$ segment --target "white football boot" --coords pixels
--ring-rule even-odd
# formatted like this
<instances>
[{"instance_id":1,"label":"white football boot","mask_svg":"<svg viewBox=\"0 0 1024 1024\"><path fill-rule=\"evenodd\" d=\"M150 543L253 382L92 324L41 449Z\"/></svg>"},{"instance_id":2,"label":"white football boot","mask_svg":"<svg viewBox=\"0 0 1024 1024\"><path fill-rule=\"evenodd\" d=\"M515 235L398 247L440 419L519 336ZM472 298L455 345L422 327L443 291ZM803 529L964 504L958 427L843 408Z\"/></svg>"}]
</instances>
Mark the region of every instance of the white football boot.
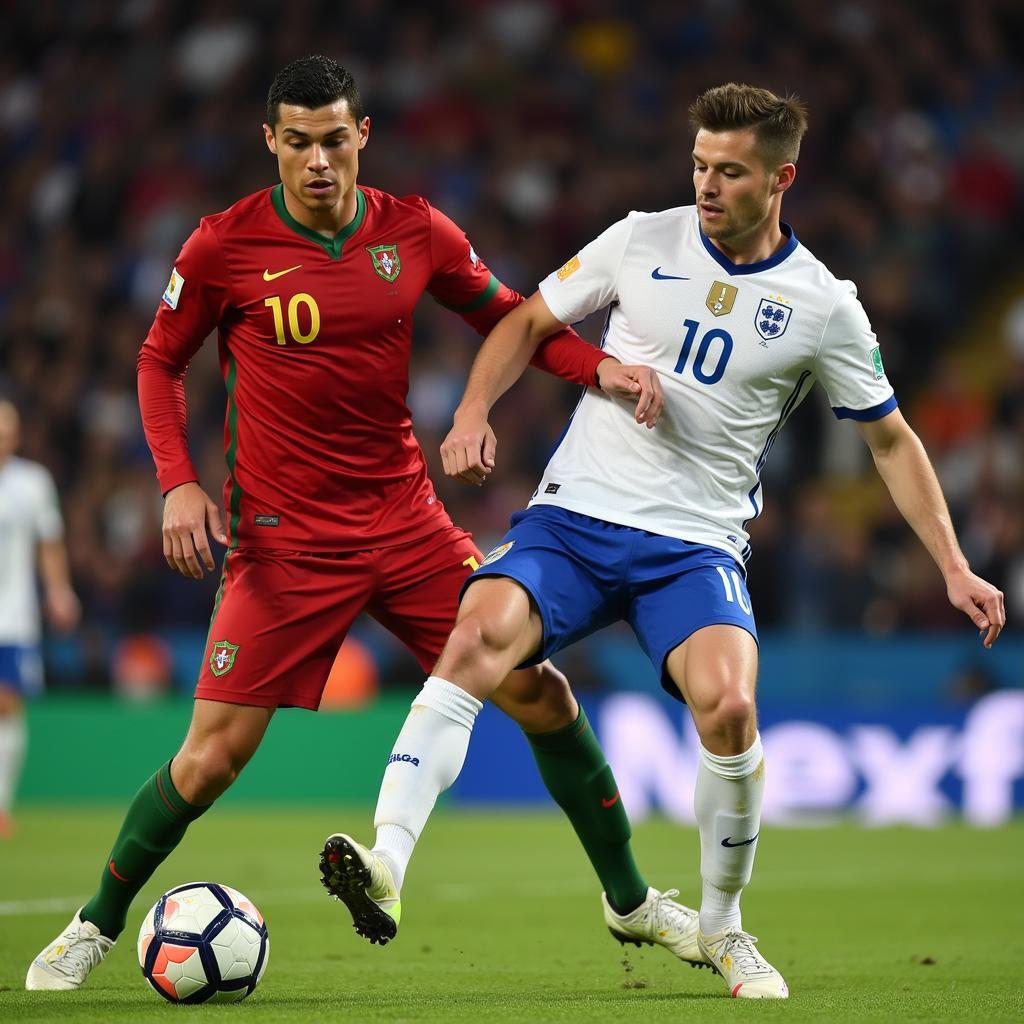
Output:
<instances>
[{"instance_id":1,"label":"white football boot","mask_svg":"<svg viewBox=\"0 0 1024 1024\"><path fill-rule=\"evenodd\" d=\"M698 912L673 900L680 892L676 889L670 889L663 893L649 886L645 901L628 915L618 915L608 902L606 895L601 893L605 920L611 934L621 943L663 945L681 960L695 967L709 966L698 945Z\"/></svg>"},{"instance_id":2,"label":"white football boot","mask_svg":"<svg viewBox=\"0 0 1024 1024\"><path fill-rule=\"evenodd\" d=\"M346 834L334 834L327 839L320 860L321 882L330 894L345 903L353 918L353 926L357 933L373 943L385 944L396 936L401 914L401 903L391 870L385 862Z\"/></svg>"},{"instance_id":3,"label":"white football boot","mask_svg":"<svg viewBox=\"0 0 1024 1024\"><path fill-rule=\"evenodd\" d=\"M702 952L715 971L722 976L732 997L737 998L768 999L787 999L789 994L788 988L781 974L764 959L756 948L757 938L733 926L711 935L698 934L698 943Z\"/></svg>"},{"instance_id":4,"label":"white football boot","mask_svg":"<svg viewBox=\"0 0 1024 1024\"><path fill-rule=\"evenodd\" d=\"M101 934L97 926L80 918L81 907L64 931L37 955L28 969L25 986L29 990L73 990L81 987L92 970L103 960L115 942Z\"/></svg>"}]
</instances>

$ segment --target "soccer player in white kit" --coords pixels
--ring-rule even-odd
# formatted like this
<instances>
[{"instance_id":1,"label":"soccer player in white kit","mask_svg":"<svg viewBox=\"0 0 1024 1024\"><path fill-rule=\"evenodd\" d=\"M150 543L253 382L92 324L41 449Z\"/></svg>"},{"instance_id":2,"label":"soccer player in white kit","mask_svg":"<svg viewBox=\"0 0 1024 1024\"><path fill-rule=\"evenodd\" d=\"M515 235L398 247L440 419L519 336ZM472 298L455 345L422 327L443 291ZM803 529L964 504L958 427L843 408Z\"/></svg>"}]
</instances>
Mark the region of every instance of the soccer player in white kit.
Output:
<instances>
[{"instance_id":1,"label":"soccer player in white kit","mask_svg":"<svg viewBox=\"0 0 1024 1024\"><path fill-rule=\"evenodd\" d=\"M837 417L855 421L899 510L933 556L945 580L950 602L968 615L990 648L1005 622L1002 593L972 573L958 545L940 488L924 449L898 410L869 322L851 283L835 279L780 219L782 195L793 184L806 115L800 100L733 83L702 94L691 108L696 206L627 215L542 282L537 293L501 321L481 348L442 453L446 473L480 484L494 467L495 438L486 421L491 404L519 377L537 343L561 326L608 307L602 346L623 362L656 368L666 400L655 430L638 425L628 404L591 388L580 401L527 509L514 517L508 534L467 582L456 625L432 675L415 701L386 768L375 818L378 839L372 851L346 837L351 874L383 914L393 906L412 851L437 796L461 771L475 714L512 667L536 662L616 619L628 620L671 694L686 701L701 741L701 757L694 799L701 849L702 902L693 920L693 959L710 963L736 998L787 998L787 984L742 927L738 897L750 878L759 832L765 769L754 706L758 648L744 565L749 553L746 525L763 508L759 474L780 428L818 378ZM631 922L604 903L605 919L614 934L629 936Z\"/></svg>"},{"instance_id":2,"label":"soccer player in white kit","mask_svg":"<svg viewBox=\"0 0 1024 1024\"><path fill-rule=\"evenodd\" d=\"M45 606L50 623L60 630L74 629L79 617L79 603L71 587L61 519L56 491L50 474L42 465L14 456L19 441L19 416L12 402L0 401L0 840L11 832L11 809L27 741L23 699L37 694L42 688L42 664L39 650L40 618L36 586L36 568L43 581Z\"/></svg>"}]
</instances>

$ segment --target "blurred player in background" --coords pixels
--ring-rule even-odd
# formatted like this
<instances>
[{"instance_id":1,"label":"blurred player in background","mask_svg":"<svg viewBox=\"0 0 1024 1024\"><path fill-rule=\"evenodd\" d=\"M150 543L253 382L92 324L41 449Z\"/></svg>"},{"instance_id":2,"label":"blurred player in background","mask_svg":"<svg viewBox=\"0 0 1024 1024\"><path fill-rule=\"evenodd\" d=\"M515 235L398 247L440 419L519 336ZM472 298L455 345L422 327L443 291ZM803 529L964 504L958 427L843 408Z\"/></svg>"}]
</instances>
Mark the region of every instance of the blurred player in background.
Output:
<instances>
[{"instance_id":1,"label":"blurred player in background","mask_svg":"<svg viewBox=\"0 0 1024 1024\"><path fill-rule=\"evenodd\" d=\"M418 195L401 199L356 184L359 151L366 145L370 125L351 74L328 57L308 57L287 66L271 85L264 131L283 183L242 199L228 210L204 219L182 248L137 365L143 423L164 495L164 553L169 566L194 579L215 568L207 533L228 545L190 727L182 748L138 791L106 863L97 893L28 968L27 988L76 989L103 958L124 927L131 900L198 817L230 786L257 748L277 707L317 708L335 655L356 615L365 610L398 636L429 671L455 621L460 587L481 556L469 535L454 526L433 491L406 404L414 307L426 290L484 335L523 298L495 279L457 226ZM494 699L530 736L542 775L573 823L603 883L620 910L636 912L635 937L674 948L692 923L682 907L647 885L634 865L622 802L601 805L617 789L603 755L563 676L546 663L514 674ZM202 490L188 452L183 379L190 359L215 329L228 397L225 423L227 528L214 501ZM637 422L654 425L661 392L650 369L625 366L559 326L537 352L536 365L567 379L632 401ZM413 842L397 830L390 842Z\"/></svg>"},{"instance_id":2,"label":"blurred player in background","mask_svg":"<svg viewBox=\"0 0 1024 1024\"><path fill-rule=\"evenodd\" d=\"M0 399L0 839L6 838L12 830L11 810L25 752L27 736L23 701L41 691L43 680L40 640L40 611L36 582L37 572L43 586L43 605L48 622L60 632L71 631L79 622L80 606L71 585L59 503L52 477L45 467L15 456L19 441L20 419L14 404Z\"/></svg>"},{"instance_id":3,"label":"blurred player in background","mask_svg":"<svg viewBox=\"0 0 1024 1024\"><path fill-rule=\"evenodd\" d=\"M418 838L439 793L460 773L476 713L510 669L537 662L617 619L628 620L670 694L687 702L702 744L694 802L701 843L702 903L690 941L724 979L733 997L787 998L787 984L742 928L738 899L751 874L758 837L765 768L756 717L757 633L745 582L746 524L762 510L760 471L778 431L818 377L837 417L855 420L897 507L938 563L952 604L966 613L990 648L1004 624L1003 594L971 572L955 537L945 502L927 455L897 407L870 324L851 283L835 279L780 220L782 195L792 184L807 117L800 101L734 83L704 93L691 108L696 206L628 215L581 250L491 332L477 358L442 454L446 473L479 484L492 469L495 441L486 419L493 402L517 379L538 342L560 327L609 306L604 351L657 368L665 391L665 407L655 432L638 429L626 403L595 391L586 392L530 503L466 588L455 630L398 738L383 781L375 818L379 839L372 854L347 836L335 837L351 864L371 867L382 883L364 893L385 911L394 894L387 873L407 869L409 847L387 843L397 827ZM454 715L438 705L437 693L460 711ZM618 928L618 915L606 905L608 927Z\"/></svg>"}]
</instances>

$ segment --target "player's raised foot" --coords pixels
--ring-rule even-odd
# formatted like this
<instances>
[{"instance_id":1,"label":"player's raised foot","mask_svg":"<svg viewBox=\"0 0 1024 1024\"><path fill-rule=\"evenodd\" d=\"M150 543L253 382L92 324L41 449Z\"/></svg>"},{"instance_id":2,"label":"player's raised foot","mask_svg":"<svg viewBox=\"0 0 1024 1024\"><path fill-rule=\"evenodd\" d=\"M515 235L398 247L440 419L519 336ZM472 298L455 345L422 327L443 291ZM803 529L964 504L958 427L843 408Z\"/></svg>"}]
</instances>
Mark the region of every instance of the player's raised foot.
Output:
<instances>
[{"instance_id":1,"label":"player's raised foot","mask_svg":"<svg viewBox=\"0 0 1024 1024\"><path fill-rule=\"evenodd\" d=\"M674 901L673 897L680 895L677 889L670 889L663 893L649 886L646 900L637 908L625 916L617 914L602 892L602 901L605 920L611 934L622 943L662 945L680 959L696 967L709 966L697 943L698 923L698 912Z\"/></svg>"},{"instance_id":2,"label":"player's raised foot","mask_svg":"<svg viewBox=\"0 0 1024 1024\"><path fill-rule=\"evenodd\" d=\"M25 986L27 990L73 990L81 987L92 970L103 960L115 942L101 934L97 926L81 919L79 910L61 934L39 953L29 966Z\"/></svg>"},{"instance_id":3,"label":"player's raised foot","mask_svg":"<svg viewBox=\"0 0 1024 1024\"><path fill-rule=\"evenodd\" d=\"M373 943L385 944L396 936L401 914L401 902L391 871L387 864L348 835L336 833L327 839L320 860L322 883L330 894L345 903L353 918L353 926L357 933Z\"/></svg>"},{"instance_id":4,"label":"player's raised foot","mask_svg":"<svg viewBox=\"0 0 1024 1024\"><path fill-rule=\"evenodd\" d=\"M700 949L714 970L723 977L731 995L735 998L788 999L788 988L781 974L764 959L756 948L757 938L735 927L710 935L697 935Z\"/></svg>"}]
</instances>

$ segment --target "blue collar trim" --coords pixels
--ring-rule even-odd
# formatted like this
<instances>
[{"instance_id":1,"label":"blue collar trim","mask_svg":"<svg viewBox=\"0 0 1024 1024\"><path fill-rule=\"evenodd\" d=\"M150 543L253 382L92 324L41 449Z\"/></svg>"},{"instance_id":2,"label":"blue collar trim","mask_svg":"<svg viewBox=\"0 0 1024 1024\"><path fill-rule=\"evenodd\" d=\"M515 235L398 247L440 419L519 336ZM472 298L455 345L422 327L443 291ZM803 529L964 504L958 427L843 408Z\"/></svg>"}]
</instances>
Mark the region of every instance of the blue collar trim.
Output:
<instances>
[{"instance_id":1,"label":"blue collar trim","mask_svg":"<svg viewBox=\"0 0 1024 1024\"><path fill-rule=\"evenodd\" d=\"M710 241L700 226L698 213L698 230L701 241L709 254L730 276L754 274L774 268L788 258L796 249L799 244L798 240L791 226L784 222L780 222L780 229L787 240L783 247L771 256L763 260L748 264L736 265Z\"/></svg>"}]
</instances>

